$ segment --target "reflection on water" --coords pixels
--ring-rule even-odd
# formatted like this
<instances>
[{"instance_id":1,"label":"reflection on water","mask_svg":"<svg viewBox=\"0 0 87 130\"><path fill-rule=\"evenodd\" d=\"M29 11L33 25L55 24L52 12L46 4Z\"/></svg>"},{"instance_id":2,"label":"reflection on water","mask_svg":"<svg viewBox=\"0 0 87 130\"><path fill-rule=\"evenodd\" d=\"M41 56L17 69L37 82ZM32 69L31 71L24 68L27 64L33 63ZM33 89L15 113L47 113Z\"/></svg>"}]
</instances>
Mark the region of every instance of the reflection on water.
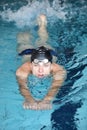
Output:
<instances>
[{"instance_id":1,"label":"reflection on water","mask_svg":"<svg viewBox=\"0 0 87 130\"><path fill-rule=\"evenodd\" d=\"M87 87L87 47L87 0L80 1L58 0L60 1L55 0L49 1L50 0L44 1L37 0L35 1L15 1L17 0L11 1L9 0L8 2L4 0L5 1L0 1L0 19L1 17L0 24L0 35L1 33L0 42L0 99L0 130L15 130L13 129L20 130L43 130L51 130L51 126L53 130L87 130L87 116L86 118L87 112L87 93L86 95ZM19 32L32 30L30 31L37 39L37 35L36 35L38 27L37 28L36 17L41 13L46 14L48 22L47 29L49 33L49 37L48 42L58 53L58 58L57 62L65 67L67 71L67 78L64 84L57 95L55 100L53 103L54 109L49 111L40 111L24 110L22 107L23 98L19 92L18 87L15 76L15 72L18 67L22 64L20 59L17 54L17 41L16 37Z\"/></svg>"}]
</instances>

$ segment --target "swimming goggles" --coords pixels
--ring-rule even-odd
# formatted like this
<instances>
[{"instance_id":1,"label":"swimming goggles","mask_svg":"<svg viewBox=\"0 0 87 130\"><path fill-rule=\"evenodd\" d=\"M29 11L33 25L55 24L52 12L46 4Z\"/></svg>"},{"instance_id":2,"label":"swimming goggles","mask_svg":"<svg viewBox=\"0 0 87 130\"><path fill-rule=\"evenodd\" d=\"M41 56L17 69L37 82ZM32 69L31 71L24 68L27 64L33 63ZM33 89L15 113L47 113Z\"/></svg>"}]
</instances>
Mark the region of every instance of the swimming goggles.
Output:
<instances>
[{"instance_id":1,"label":"swimming goggles","mask_svg":"<svg viewBox=\"0 0 87 130\"><path fill-rule=\"evenodd\" d=\"M34 58L33 63L37 64L41 62L45 64L49 62L49 60L48 59L38 60L40 59L35 59Z\"/></svg>"}]
</instances>

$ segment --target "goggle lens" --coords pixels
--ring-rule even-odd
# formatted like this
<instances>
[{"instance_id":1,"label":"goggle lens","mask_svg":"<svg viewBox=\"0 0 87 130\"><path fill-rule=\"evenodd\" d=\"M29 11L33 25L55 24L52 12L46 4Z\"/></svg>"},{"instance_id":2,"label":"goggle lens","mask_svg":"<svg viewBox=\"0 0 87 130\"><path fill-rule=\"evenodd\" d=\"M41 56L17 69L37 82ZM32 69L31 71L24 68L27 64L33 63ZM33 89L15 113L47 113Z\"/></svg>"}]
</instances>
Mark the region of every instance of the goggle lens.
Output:
<instances>
[{"instance_id":1,"label":"goggle lens","mask_svg":"<svg viewBox=\"0 0 87 130\"><path fill-rule=\"evenodd\" d=\"M34 61L32 61L36 64L39 64L37 63L41 62L45 64L49 62L49 60L47 59L40 60L38 59L34 59Z\"/></svg>"}]
</instances>

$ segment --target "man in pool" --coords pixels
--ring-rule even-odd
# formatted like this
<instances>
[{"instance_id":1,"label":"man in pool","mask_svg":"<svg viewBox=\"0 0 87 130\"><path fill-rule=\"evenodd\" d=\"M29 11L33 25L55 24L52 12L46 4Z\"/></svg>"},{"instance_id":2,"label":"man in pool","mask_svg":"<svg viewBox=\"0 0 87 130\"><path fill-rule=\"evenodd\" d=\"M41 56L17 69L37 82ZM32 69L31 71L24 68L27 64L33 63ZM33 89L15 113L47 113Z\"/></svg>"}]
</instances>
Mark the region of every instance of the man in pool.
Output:
<instances>
[{"instance_id":1,"label":"man in pool","mask_svg":"<svg viewBox=\"0 0 87 130\"><path fill-rule=\"evenodd\" d=\"M65 69L61 66L57 64L52 62L52 57L51 50L46 48L43 46L40 47L36 49L33 49L32 53L31 54L31 62L27 62L22 65L17 71L16 74L19 85L20 91L23 96L24 96L25 100L24 104L23 105L24 108L27 109L37 109L35 110L41 109L39 110L46 109L50 109L52 108L52 104L51 103L55 95L57 94L58 90L64 81L66 74L66 73ZM32 74L39 78L43 78L51 74L53 77L53 81L49 91L46 96L45 96L43 100L39 101L35 100L31 95L31 94L27 85L27 81L29 74Z\"/></svg>"},{"instance_id":2,"label":"man in pool","mask_svg":"<svg viewBox=\"0 0 87 130\"><path fill-rule=\"evenodd\" d=\"M29 54L30 56L30 61L28 61L22 65L22 66L17 69L16 74L17 79L19 86L20 91L23 96L24 96L25 100L23 104L23 106L25 109L40 110L44 110L51 109L52 107L52 102L58 91L58 90L62 85L64 81L66 76L66 72L64 68L61 66L53 62L53 56L55 56L56 55L54 51L51 49L47 47L43 46L40 46L34 49L28 49L21 52L20 55L24 55ZM52 83L49 90L45 96L43 100L36 100L32 95L29 89L28 84L28 78L31 73L33 75L40 79L42 79L47 76L52 75L53 78ZM43 17L44 16L40 17L43 18Z\"/></svg>"}]
</instances>

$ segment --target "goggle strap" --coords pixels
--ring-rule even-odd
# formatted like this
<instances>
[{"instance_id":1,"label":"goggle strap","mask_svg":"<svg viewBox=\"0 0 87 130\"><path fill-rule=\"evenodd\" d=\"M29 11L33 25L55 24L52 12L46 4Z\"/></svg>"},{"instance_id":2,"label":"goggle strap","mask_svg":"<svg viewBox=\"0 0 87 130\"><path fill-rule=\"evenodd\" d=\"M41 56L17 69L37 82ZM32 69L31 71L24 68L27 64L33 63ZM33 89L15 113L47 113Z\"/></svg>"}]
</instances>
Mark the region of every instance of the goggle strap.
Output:
<instances>
[{"instance_id":1,"label":"goggle strap","mask_svg":"<svg viewBox=\"0 0 87 130\"><path fill-rule=\"evenodd\" d=\"M23 50L23 51L19 53L19 56L28 55L30 54L35 50L37 49L25 49L27 50ZM52 55L57 57L57 54L54 50L50 49L49 50L51 54Z\"/></svg>"},{"instance_id":2,"label":"goggle strap","mask_svg":"<svg viewBox=\"0 0 87 130\"><path fill-rule=\"evenodd\" d=\"M27 50L23 50L23 51L19 53L19 56L28 55L32 53L35 49L25 49Z\"/></svg>"},{"instance_id":3,"label":"goggle strap","mask_svg":"<svg viewBox=\"0 0 87 130\"><path fill-rule=\"evenodd\" d=\"M57 58L57 53L53 50L51 49L50 51L51 55L56 56Z\"/></svg>"}]
</instances>

